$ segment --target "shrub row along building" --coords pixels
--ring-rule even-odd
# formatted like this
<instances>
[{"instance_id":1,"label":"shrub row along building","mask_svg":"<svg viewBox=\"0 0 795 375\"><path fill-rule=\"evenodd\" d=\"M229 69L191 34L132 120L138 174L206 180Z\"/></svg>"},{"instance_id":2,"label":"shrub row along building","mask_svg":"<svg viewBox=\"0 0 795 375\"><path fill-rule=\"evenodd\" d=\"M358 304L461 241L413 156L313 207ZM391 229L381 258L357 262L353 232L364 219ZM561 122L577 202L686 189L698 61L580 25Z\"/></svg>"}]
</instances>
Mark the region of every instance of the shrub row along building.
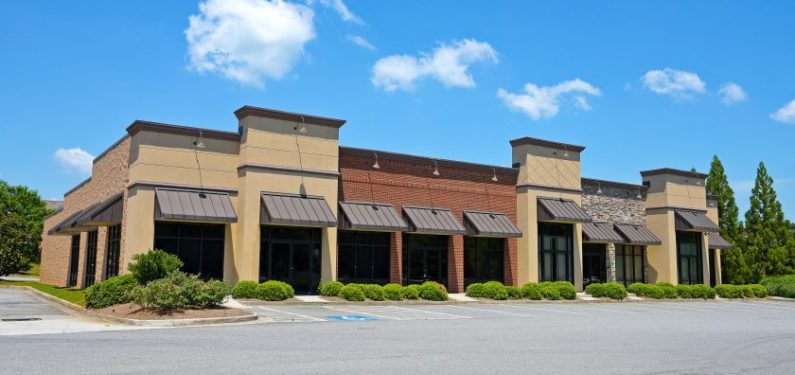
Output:
<instances>
[{"instance_id":1,"label":"shrub row along building","mask_svg":"<svg viewBox=\"0 0 795 375\"><path fill-rule=\"evenodd\" d=\"M532 281L569 280L580 289L592 282L720 283L720 249L730 246L718 234L716 200L705 193L705 174L665 168L641 172L641 186L580 177L580 160L584 147L526 137L511 141L513 166L504 167L339 146L338 139L343 120L245 106L234 112L240 124L236 133L140 121L128 126L126 135L94 160L92 176L65 194L63 210L46 219L41 274L43 282L80 288L124 272L134 255L156 247L179 255L187 272L228 281L277 279L290 283L300 292L314 292L319 282L329 280L370 283L438 281L457 293L470 283L495 280L514 285Z\"/></svg>"}]
</instances>

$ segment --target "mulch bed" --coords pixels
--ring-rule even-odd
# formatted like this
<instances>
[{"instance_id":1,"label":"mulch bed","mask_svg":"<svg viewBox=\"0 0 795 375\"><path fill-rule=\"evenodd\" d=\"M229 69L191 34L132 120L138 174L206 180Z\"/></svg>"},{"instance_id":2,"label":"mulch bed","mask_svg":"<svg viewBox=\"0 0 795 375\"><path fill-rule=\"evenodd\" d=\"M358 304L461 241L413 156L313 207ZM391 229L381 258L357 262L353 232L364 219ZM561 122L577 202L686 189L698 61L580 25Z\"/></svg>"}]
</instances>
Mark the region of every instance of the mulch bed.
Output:
<instances>
[{"instance_id":1,"label":"mulch bed","mask_svg":"<svg viewBox=\"0 0 795 375\"><path fill-rule=\"evenodd\" d=\"M248 312L238 309L221 307L204 309L192 309L176 310L168 312L162 312L154 310L144 309L135 304L120 304L94 310L98 314L111 316L121 318L141 320L160 320L183 319L211 318L244 316L249 314Z\"/></svg>"}]
</instances>

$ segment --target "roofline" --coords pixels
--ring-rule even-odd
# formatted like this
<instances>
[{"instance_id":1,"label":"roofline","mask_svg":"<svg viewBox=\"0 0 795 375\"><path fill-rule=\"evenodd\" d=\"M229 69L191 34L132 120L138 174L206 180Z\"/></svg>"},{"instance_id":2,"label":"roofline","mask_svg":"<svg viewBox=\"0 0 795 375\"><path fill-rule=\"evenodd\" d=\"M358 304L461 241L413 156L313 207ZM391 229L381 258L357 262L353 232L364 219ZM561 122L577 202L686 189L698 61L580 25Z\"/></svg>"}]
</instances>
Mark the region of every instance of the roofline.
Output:
<instances>
[{"instance_id":1,"label":"roofline","mask_svg":"<svg viewBox=\"0 0 795 375\"><path fill-rule=\"evenodd\" d=\"M409 154L378 150L353 147L343 146L339 146L340 149L343 149L356 152L369 153L377 153L379 159L390 158L401 160L422 161L435 161L438 163L446 163L466 167L484 168L489 170L493 169L502 173L511 174L518 174L519 170L516 168L462 161Z\"/></svg>"},{"instance_id":2,"label":"roofline","mask_svg":"<svg viewBox=\"0 0 795 375\"><path fill-rule=\"evenodd\" d=\"M120 144L126 139L130 136L126 134L122 137L116 141L93 159L92 163L95 163L113 149Z\"/></svg>"},{"instance_id":3,"label":"roofline","mask_svg":"<svg viewBox=\"0 0 795 375\"><path fill-rule=\"evenodd\" d=\"M639 189L643 192L647 191L648 187L644 185L640 185L613 181L581 177L581 184L597 185L604 186L610 186L620 188L634 189Z\"/></svg>"},{"instance_id":4,"label":"roofline","mask_svg":"<svg viewBox=\"0 0 795 375\"><path fill-rule=\"evenodd\" d=\"M346 120L324 117L306 114L297 113L282 111L266 108L257 107L245 105L234 112L235 115L239 121L248 116L256 116L288 121L308 123L309 124L339 128L346 123Z\"/></svg>"},{"instance_id":5,"label":"roofline","mask_svg":"<svg viewBox=\"0 0 795 375\"><path fill-rule=\"evenodd\" d=\"M239 142L241 137L239 133L203 128L185 126L142 120L135 120L131 125L126 128L127 132L131 137L141 131L149 131L179 135L198 136L200 131L204 138L218 139L221 140L235 141Z\"/></svg>"},{"instance_id":6,"label":"roofline","mask_svg":"<svg viewBox=\"0 0 795 375\"><path fill-rule=\"evenodd\" d=\"M511 146L514 147L522 145L533 145L552 148L576 152L581 152L586 148L582 146L564 143L529 137L522 137L515 139L509 141Z\"/></svg>"},{"instance_id":7,"label":"roofline","mask_svg":"<svg viewBox=\"0 0 795 375\"><path fill-rule=\"evenodd\" d=\"M78 189L86 184L91 181L92 177L89 177L79 183L75 186L64 193L64 197L65 197Z\"/></svg>"},{"instance_id":8,"label":"roofline","mask_svg":"<svg viewBox=\"0 0 795 375\"><path fill-rule=\"evenodd\" d=\"M640 173L642 177L664 174L669 174L694 178L705 179L709 176L703 173L683 170L671 168L660 168L658 169L654 169L641 171Z\"/></svg>"}]
</instances>

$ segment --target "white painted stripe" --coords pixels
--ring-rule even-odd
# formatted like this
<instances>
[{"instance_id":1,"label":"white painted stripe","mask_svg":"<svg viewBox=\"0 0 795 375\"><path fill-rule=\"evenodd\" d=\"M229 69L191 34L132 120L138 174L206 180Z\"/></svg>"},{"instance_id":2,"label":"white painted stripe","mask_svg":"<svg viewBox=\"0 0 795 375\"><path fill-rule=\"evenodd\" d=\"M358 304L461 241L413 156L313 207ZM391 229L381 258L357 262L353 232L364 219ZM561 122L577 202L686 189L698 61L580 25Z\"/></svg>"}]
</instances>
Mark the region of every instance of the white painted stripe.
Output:
<instances>
[{"instance_id":1,"label":"white painted stripe","mask_svg":"<svg viewBox=\"0 0 795 375\"><path fill-rule=\"evenodd\" d=\"M516 313L498 310L494 310L478 308L475 308L467 306L445 305L443 306L470 310L477 311L502 314L521 317L537 317L537 315L526 314L520 313Z\"/></svg>"},{"instance_id":2,"label":"white painted stripe","mask_svg":"<svg viewBox=\"0 0 795 375\"><path fill-rule=\"evenodd\" d=\"M288 311L280 310L275 309L266 307L258 306L258 309L270 311L282 314L285 314L295 316L306 319L308 319L311 321L326 321L325 319L314 317L307 315L300 314ZM270 317L266 315L267 319L268 318L274 319ZM280 320L279 322L284 322Z\"/></svg>"},{"instance_id":3,"label":"white painted stripe","mask_svg":"<svg viewBox=\"0 0 795 375\"><path fill-rule=\"evenodd\" d=\"M498 304L501 306L505 306L522 309L523 310L537 310L553 312L557 313L568 314L578 316L590 316L587 314L561 310L562 309L556 309L545 307L533 305L526 305L528 306L523 305L503 304ZM548 304L544 306L549 306Z\"/></svg>"},{"instance_id":4,"label":"white painted stripe","mask_svg":"<svg viewBox=\"0 0 795 375\"><path fill-rule=\"evenodd\" d=\"M394 307L397 309L401 309L406 310L423 313L434 314L448 317L450 318L441 318L444 319L468 319L472 318L472 317L453 314L448 313L438 312L427 310L423 310L401 306L399 307ZM430 319L435 319L433 318L427 318Z\"/></svg>"}]
</instances>

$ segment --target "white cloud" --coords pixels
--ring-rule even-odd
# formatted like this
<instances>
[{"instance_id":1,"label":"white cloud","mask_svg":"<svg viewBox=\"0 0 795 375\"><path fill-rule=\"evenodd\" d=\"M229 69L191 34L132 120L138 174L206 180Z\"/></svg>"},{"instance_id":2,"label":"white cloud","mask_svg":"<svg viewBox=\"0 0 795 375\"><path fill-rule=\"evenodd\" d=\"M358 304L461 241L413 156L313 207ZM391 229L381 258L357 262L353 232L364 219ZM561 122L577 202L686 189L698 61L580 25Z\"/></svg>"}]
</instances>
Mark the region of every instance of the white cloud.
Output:
<instances>
[{"instance_id":1,"label":"white cloud","mask_svg":"<svg viewBox=\"0 0 795 375\"><path fill-rule=\"evenodd\" d=\"M508 92L502 88L498 88L497 95L509 108L523 112L533 120L538 120L544 118L552 118L558 114L560 107L560 101L565 95L579 93L584 95L578 95L574 96L574 105L579 108L585 110L590 110L591 108L586 99L585 95L601 96L601 90L587 82L579 79L565 81L553 86L546 86L540 87L532 83L525 84L524 89L524 93L512 93Z\"/></svg>"},{"instance_id":2,"label":"white cloud","mask_svg":"<svg viewBox=\"0 0 795 375\"><path fill-rule=\"evenodd\" d=\"M356 23L359 24L364 24L363 20L351 12L344 2L341 0L320 0L319 2L323 5L331 8L340 16L343 21Z\"/></svg>"},{"instance_id":3,"label":"white cloud","mask_svg":"<svg viewBox=\"0 0 795 375\"><path fill-rule=\"evenodd\" d=\"M421 53L419 57L407 55L391 55L378 60L374 65L371 81L374 86L379 87L387 91L394 91L398 89L409 91L414 89L416 81L424 77L431 77L437 80L447 87L475 87L475 82L468 69L471 64L485 61L494 63L498 62L497 53L490 44L470 39L465 39L446 44L441 44L429 54Z\"/></svg>"},{"instance_id":4,"label":"white cloud","mask_svg":"<svg viewBox=\"0 0 795 375\"><path fill-rule=\"evenodd\" d=\"M265 79L280 79L290 71L304 53L304 45L315 38L313 19L313 11L305 5L289 3L281 0L207 0L199 5L200 14L189 16L189 28L185 31L188 43L189 68L201 73L207 72L219 74L225 78L255 87L262 87Z\"/></svg>"},{"instance_id":5,"label":"white cloud","mask_svg":"<svg viewBox=\"0 0 795 375\"><path fill-rule=\"evenodd\" d=\"M376 49L374 45L372 44L366 39L360 36L356 35L348 35L347 34L346 39L352 43L358 46L371 51L375 51Z\"/></svg>"},{"instance_id":6,"label":"white cloud","mask_svg":"<svg viewBox=\"0 0 795 375\"><path fill-rule=\"evenodd\" d=\"M725 105L729 106L746 100L748 96L741 86L733 82L727 82L722 85L718 93L721 95L721 100Z\"/></svg>"},{"instance_id":7,"label":"white cloud","mask_svg":"<svg viewBox=\"0 0 795 375\"><path fill-rule=\"evenodd\" d=\"M771 113L770 116L773 120L778 121L784 123L795 124L795 100L793 100L788 103L779 109L775 112Z\"/></svg>"},{"instance_id":8,"label":"white cloud","mask_svg":"<svg viewBox=\"0 0 795 375\"><path fill-rule=\"evenodd\" d=\"M58 148L54 154L54 158L61 164L65 171L70 172L76 172L86 176L91 174L94 156L85 151L80 148L68 148L70 149Z\"/></svg>"},{"instance_id":9,"label":"white cloud","mask_svg":"<svg viewBox=\"0 0 795 375\"><path fill-rule=\"evenodd\" d=\"M650 90L656 93L664 95L669 95L678 100L687 100L691 99L696 95L705 93L706 84L697 74L690 72L677 70L669 68L659 70L652 70L644 74L641 79L642 83Z\"/></svg>"}]
</instances>

